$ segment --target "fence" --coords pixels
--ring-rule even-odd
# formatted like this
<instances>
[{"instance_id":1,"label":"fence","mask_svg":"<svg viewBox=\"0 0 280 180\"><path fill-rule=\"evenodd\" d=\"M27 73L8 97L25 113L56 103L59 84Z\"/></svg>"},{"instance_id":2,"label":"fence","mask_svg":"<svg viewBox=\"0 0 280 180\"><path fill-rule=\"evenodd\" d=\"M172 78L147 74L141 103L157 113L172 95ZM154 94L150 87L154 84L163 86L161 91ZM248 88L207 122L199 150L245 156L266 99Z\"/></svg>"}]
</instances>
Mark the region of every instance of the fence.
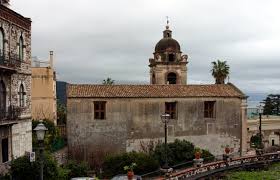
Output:
<instances>
[{"instance_id":1,"label":"fence","mask_svg":"<svg viewBox=\"0 0 280 180\"><path fill-rule=\"evenodd\" d=\"M57 127L61 136L65 139L67 138L67 132L66 125L64 124L60 125L57 125Z\"/></svg>"},{"instance_id":2,"label":"fence","mask_svg":"<svg viewBox=\"0 0 280 180\"><path fill-rule=\"evenodd\" d=\"M229 170L236 168L255 165L256 164L273 162L280 161L280 152L275 152L277 153L269 153L257 156L256 155L252 156L248 156L235 158L228 160L223 160L204 164L200 167L193 167L180 170L178 170L169 174L168 178L160 177L155 179L161 180L165 179L174 180L196 179L197 179L205 177L208 177L213 174Z\"/></svg>"}]
</instances>

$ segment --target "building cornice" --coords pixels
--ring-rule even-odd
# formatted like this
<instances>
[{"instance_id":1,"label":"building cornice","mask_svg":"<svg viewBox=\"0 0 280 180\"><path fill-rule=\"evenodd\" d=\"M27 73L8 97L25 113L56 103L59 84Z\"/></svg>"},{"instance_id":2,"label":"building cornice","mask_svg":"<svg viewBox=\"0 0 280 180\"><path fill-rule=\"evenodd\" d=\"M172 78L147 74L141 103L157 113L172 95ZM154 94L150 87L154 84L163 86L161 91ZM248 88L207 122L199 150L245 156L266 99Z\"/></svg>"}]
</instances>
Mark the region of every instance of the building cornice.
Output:
<instances>
[{"instance_id":1,"label":"building cornice","mask_svg":"<svg viewBox=\"0 0 280 180\"><path fill-rule=\"evenodd\" d=\"M30 18L27 18L6 7L2 5L0 5L0 18L5 20L11 22L11 23L21 27L26 30L30 31L31 29L31 22L32 22Z\"/></svg>"}]
</instances>

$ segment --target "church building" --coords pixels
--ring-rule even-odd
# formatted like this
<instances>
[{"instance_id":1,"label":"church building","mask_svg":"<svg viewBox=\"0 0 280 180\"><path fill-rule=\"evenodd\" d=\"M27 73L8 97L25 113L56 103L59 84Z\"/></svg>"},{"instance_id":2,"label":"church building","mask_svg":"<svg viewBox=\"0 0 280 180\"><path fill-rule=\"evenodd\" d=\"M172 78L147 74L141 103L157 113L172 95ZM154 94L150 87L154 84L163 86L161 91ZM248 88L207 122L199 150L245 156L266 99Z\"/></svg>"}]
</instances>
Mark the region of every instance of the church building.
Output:
<instances>
[{"instance_id":1,"label":"church building","mask_svg":"<svg viewBox=\"0 0 280 180\"><path fill-rule=\"evenodd\" d=\"M170 115L170 120L168 124L168 141L171 142L176 139L187 140L193 143L197 146L208 150L215 155L223 154L225 146L229 144L233 153L242 153L246 151L247 142L246 109L246 96L236 87L232 83L222 84L216 84L194 85L187 84L187 74L188 56L181 53L180 44L174 38L168 24L163 32L163 38L156 44L153 56L149 61L150 75L150 85L105 85L83 84L69 84L67 88L67 122L68 144L70 153L77 158L81 158L90 162L92 157L97 153L127 152L132 151L141 151L143 146L161 141L164 142L164 125L161 120L161 115L166 113Z\"/></svg>"}]
</instances>

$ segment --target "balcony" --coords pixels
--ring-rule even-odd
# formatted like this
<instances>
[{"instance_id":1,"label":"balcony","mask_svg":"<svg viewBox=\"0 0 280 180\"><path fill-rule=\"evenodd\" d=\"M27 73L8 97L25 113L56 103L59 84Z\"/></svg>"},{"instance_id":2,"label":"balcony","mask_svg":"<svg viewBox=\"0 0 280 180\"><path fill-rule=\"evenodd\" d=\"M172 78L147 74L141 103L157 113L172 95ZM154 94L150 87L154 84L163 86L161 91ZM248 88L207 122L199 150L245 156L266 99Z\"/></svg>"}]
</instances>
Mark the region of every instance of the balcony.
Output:
<instances>
[{"instance_id":1,"label":"balcony","mask_svg":"<svg viewBox=\"0 0 280 180\"><path fill-rule=\"evenodd\" d=\"M0 72L6 72L15 73L18 68L20 67L21 63L20 59L19 61L19 56L16 54L12 54L9 56L7 56L3 55L0 51Z\"/></svg>"},{"instance_id":2,"label":"balcony","mask_svg":"<svg viewBox=\"0 0 280 180\"><path fill-rule=\"evenodd\" d=\"M10 106L6 109L0 109L0 125L7 124L15 123L18 120L21 113L21 108L16 106Z\"/></svg>"}]
</instances>

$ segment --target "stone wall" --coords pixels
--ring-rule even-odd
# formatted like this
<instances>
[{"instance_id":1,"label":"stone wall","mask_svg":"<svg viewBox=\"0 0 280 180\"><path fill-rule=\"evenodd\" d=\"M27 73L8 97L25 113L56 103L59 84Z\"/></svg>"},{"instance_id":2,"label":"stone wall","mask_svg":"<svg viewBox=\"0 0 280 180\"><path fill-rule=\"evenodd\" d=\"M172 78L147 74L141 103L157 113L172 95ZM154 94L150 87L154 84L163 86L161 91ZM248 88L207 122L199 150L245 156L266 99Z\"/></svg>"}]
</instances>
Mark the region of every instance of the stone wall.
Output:
<instances>
[{"instance_id":1,"label":"stone wall","mask_svg":"<svg viewBox=\"0 0 280 180\"><path fill-rule=\"evenodd\" d=\"M13 153L12 154L14 158L17 158L21 156L25 155L26 152L32 152L32 124L31 120L21 120L16 124L12 126L12 149Z\"/></svg>"},{"instance_id":2,"label":"stone wall","mask_svg":"<svg viewBox=\"0 0 280 180\"><path fill-rule=\"evenodd\" d=\"M0 73L0 80L5 79L7 83L5 85L7 89L7 105L11 105L18 106L19 104L19 93L18 95L20 85L23 84L25 93L26 93L25 98L25 106L26 107L22 108L24 116L31 116L31 30L30 32L31 25L31 21L27 19L22 17L18 17L19 15L12 11L2 6L1 7L1 12L0 21L0 27L4 33L4 53L5 57L19 60L18 58L19 54L19 40L21 36L23 39L23 53L24 51L23 61L20 62L20 66L16 66L16 73L10 74ZM22 24L22 21L30 23L28 28Z\"/></svg>"},{"instance_id":3,"label":"stone wall","mask_svg":"<svg viewBox=\"0 0 280 180\"><path fill-rule=\"evenodd\" d=\"M189 140L198 146L209 150L214 154L222 154L225 145L230 144L236 153L240 150L242 121L241 106L241 99L235 98L141 98L110 98L112 99L69 98L67 104L67 126L69 150L74 150L82 153L82 158L88 159L89 154L92 154L94 151L102 149L107 152L121 152L135 150L139 150L140 141L159 139L164 138L164 127L160 117L165 111L165 102L177 102L177 112L178 118L171 120L168 126L168 139L172 141L177 138ZM102 101L106 101L106 120L94 120L94 101ZM215 110L216 114L216 118L204 118L204 101L216 101Z\"/></svg>"}]
</instances>

